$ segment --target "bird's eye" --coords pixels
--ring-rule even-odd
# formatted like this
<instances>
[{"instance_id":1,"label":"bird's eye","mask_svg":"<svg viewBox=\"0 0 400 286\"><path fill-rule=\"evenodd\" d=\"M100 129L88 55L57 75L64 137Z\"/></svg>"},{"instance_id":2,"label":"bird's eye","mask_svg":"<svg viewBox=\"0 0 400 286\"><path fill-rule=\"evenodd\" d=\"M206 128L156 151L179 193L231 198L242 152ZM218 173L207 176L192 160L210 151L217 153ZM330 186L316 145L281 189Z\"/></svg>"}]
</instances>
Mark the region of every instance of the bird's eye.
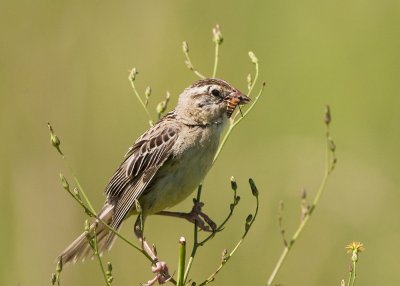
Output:
<instances>
[{"instance_id":1,"label":"bird's eye","mask_svg":"<svg viewBox=\"0 0 400 286\"><path fill-rule=\"evenodd\" d=\"M217 89L213 89L211 92L212 95L216 97L220 97L220 91Z\"/></svg>"}]
</instances>

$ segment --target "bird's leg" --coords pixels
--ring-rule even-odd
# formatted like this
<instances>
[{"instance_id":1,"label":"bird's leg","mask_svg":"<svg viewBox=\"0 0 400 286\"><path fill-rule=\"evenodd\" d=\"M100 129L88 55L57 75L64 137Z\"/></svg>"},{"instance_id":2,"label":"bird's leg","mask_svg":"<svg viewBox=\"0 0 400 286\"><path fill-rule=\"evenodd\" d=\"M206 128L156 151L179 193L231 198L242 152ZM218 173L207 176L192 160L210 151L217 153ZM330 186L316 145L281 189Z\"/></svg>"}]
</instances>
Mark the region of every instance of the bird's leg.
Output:
<instances>
[{"instance_id":1,"label":"bird's leg","mask_svg":"<svg viewBox=\"0 0 400 286\"><path fill-rule=\"evenodd\" d=\"M149 286L154 285L157 281L159 284L163 284L167 282L173 278L169 274L167 264L163 261L159 261L159 260L154 252L147 242L143 235L142 224L142 218L139 214L134 226L134 232L137 237L142 245L143 250L149 255L154 262L154 264L152 267L152 272L157 274L156 276L145 284L142 285Z\"/></svg>"},{"instance_id":2,"label":"bird's leg","mask_svg":"<svg viewBox=\"0 0 400 286\"><path fill-rule=\"evenodd\" d=\"M194 199L194 205L190 213L177 212L161 211L155 214L159 215L170 216L172 217L183 218L193 223L197 222L197 226L204 231L210 232L214 232L217 228L217 225L201 210L204 205L205 204ZM205 224L207 223L208 225Z\"/></svg>"}]
</instances>

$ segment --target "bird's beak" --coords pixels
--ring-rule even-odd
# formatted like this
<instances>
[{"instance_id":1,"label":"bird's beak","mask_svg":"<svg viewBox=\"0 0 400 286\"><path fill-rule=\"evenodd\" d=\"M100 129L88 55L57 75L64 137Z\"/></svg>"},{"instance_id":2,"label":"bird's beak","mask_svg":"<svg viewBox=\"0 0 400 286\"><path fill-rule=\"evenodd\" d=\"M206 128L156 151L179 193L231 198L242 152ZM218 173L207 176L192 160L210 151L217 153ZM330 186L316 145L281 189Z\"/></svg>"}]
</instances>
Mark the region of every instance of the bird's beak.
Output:
<instances>
[{"instance_id":1,"label":"bird's beak","mask_svg":"<svg viewBox=\"0 0 400 286\"><path fill-rule=\"evenodd\" d=\"M235 91L226 96L224 100L227 102L227 114L228 118L230 118L235 109L238 105L243 105L249 103L251 99L239 91Z\"/></svg>"}]
</instances>

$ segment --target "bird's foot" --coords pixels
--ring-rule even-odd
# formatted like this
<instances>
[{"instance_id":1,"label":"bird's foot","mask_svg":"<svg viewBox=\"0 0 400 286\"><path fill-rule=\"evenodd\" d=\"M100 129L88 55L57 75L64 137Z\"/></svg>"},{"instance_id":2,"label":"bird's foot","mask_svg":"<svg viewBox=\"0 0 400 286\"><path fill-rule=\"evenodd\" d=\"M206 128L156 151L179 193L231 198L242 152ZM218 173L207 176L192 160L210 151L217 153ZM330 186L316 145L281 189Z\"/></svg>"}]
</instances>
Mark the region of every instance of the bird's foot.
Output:
<instances>
[{"instance_id":1,"label":"bird's foot","mask_svg":"<svg viewBox=\"0 0 400 286\"><path fill-rule=\"evenodd\" d=\"M197 223L197 225L201 230L209 232L215 232L217 228L217 226L215 222L207 215L203 212L202 213L202 208L205 204L194 199L194 205L190 213L187 213L185 218L184 216L184 218L193 223Z\"/></svg>"},{"instance_id":2,"label":"bird's foot","mask_svg":"<svg viewBox=\"0 0 400 286\"><path fill-rule=\"evenodd\" d=\"M177 212L162 211L157 213L158 215L162 215L181 218L188 220L188 221L193 223L197 223L197 225L201 230L209 232L215 232L217 228L216 224L209 216L202 212L202 208L205 204L194 199L194 205L192 209L189 213Z\"/></svg>"}]
</instances>

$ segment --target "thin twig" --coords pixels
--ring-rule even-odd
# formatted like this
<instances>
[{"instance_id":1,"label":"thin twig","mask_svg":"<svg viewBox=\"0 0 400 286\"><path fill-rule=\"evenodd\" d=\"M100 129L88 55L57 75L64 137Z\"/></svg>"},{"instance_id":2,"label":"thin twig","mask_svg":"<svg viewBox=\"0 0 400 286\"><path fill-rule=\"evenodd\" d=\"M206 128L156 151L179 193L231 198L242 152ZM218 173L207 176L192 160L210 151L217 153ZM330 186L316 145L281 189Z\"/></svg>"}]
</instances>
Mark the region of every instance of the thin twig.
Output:
<instances>
[{"instance_id":1,"label":"thin twig","mask_svg":"<svg viewBox=\"0 0 400 286\"><path fill-rule=\"evenodd\" d=\"M215 51L214 64L212 77L215 78L216 76L218 63L219 51L219 46L221 45L216 42L215 45Z\"/></svg>"},{"instance_id":2,"label":"thin twig","mask_svg":"<svg viewBox=\"0 0 400 286\"><path fill-rule=\"evenodd\" d=\"M145 111L145 112L148 117L150 126L154 125L153 124L152 116L150 114L146 104L145 103L142 99L138 92L134 83L135 77L137 73L136 68L132 69L129 75L129 79L130 83L135 95Z\"/></svg>"},{"instance_id":3,"label":"thin twig","mask_svg":"<svg viewBox=\"0 0 400 286\"><path fill-rule=\"evenodd\" d=\"M272 285L275 278L287 256L289 252L304 229L312 214L315 209L326 186L327 181L329 176L334 169L337 161L335 156L334 149L330 146L332 146L331 142L333 142L330 136L329 128L330 121L326 123L327 127L326 140L326 164L323 178L317 191L316 195L312 204L308 211L304 216L304 218L301 222L293 236L289 242L284 248L282 253L277 262L274 269L269 278L267 282L268 286Z\"/></svg>"},{"instance_id":4,"label":"thin twig","mask_svg":"<svg viewBox=\"0 0 400 286\"><path fill-rule=\"evenodd\" d=\"M236 121L230 124L227 131L224 136L219 146L215 156L214 155L213 163L213 165L218 158L220 154L220 153L225 145L227 140L231 134L231 133L236 126L244 119L257 103L265 87L265 83L263 83L259 92L248 109L244 112L243 117L239 117Z\"/></svg>"},{"instance_id":5,"label":"thin twig","mask_svg":"<svg viewBox=\"0 0 400 286\"><path fill-rule=\"evenodd\" d=\"M185 62L187 67L197 76L202 79L203 79L207 78L203 75L196 69L195 68L191 61L189 56L188 49L186 50L184 49L183 51L186 58L186 60ZM184 43L188 44L185 42L184 42Z\"/></svg>"},{"instance_id":6,"label":"thin twig","mask_svg":"<svg viewBox=\"0 0 400 286\"><path fill-rule=\"evenodd\" d=\"M255 210L254 215L250 215L246 218L245 229L244 233L239 241L230 253L223 256L221 263L218 267L205 281L201 282L198 286L203 286L210 283L210 282L214 281L216 275L219 273L229 260L234 254L243 242L248 233L251 228L251 227L256 219L258 213L259 207L258 190L256 194L254 190L255 189L256 189L255 185L252 179L249 179L250 185L252 189L253 194L256 200L256 206Z\"/></svg>"},{"instance_id":7,"label":"thin twig","mask_svg":"<svg viewBox=\"0 0 400 286\"><path fill-rule=\"evenodd\" d=\"M191 269L198 247L198 224L197 220L195 220L194 225L194 240L192 249L190 257L187 265L186 268L184 276L184 284L186 284L188 277L188 275ZM197 202L200 202L201 197L202 185L200 184L197 191L197 196L196 198Z\"/></svg>"}]
</instances>

